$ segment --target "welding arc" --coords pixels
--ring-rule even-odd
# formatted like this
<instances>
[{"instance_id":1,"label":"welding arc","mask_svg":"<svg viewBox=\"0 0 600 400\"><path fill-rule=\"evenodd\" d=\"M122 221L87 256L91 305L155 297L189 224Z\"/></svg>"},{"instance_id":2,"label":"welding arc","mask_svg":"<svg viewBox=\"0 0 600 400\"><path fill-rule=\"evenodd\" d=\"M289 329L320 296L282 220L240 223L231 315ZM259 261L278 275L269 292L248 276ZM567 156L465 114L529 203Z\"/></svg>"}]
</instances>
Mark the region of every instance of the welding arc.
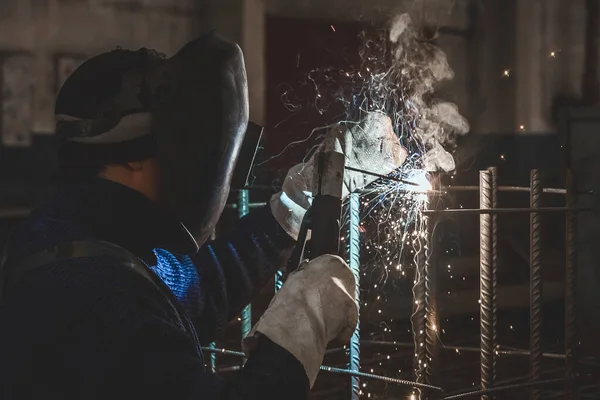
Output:
<instances>
[{"instance_id":1,"label":"welding arc","mask_svg":"<svg viewBox=\"0 0 600 400\"><path fill-rule=\"evenodd\" d=\"M370 175L376 177L390 180L409 185L417 187L420 186L418 183L413 182L394 177L384 175L364 170L352 167L347 166L344 168L350 171L357 172L367 175Z\"/></svg>"}]
</instances>

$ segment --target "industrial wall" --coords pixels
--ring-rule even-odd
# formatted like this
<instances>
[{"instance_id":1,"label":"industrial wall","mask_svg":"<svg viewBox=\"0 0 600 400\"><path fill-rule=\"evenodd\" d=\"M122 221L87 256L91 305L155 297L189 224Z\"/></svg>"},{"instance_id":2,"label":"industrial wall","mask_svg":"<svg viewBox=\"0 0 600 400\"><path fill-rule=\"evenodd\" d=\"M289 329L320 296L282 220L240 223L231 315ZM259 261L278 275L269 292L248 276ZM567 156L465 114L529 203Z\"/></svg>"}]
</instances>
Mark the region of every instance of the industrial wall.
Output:
<instances>
[{"instance_id":1,"label":"industrial wall","mask_svg":"<svg viewBox=\"0 0 600 400\"><path fill-rule=\"evenodd\" d=\"M267 121L267 98L266 59L277 54L266 55L265 22L267 17L325 21L332 24L348 22L385 23L394 12L405 9L439 27L438 43L446 51L457 76L439 92L444 98L456 102L471 124L473 133L548 133L556 130L552 121L552 106L559 95L563 98L576 99L580 96L584 54L584 33L585 17L584 0L476 0L425 0L419 1L373 0L31 0L2 0L0 4L0 55L2 78L2 97L0 161L0 203L20 203L49 179L53 125L53 103L57 89L68 74L85 57L120 46L126 48L153 47L171 56L188 39L209 28L215 28L239 42L245 51L251 100L251 118L260 124Z\"/></svg>"},{"instance_id":2,"label":"industrial wall","mask_svg":"<svg viewBox=\"0 0 600 400\"><path fill-rule=\"evenodd\" d=\"M456 72L455 80L447 90L470 118L475 131L480 132L546 132L552 130L550 110L556 95L579 96L583 61L584 0L563 1L559 0L504 1L486 0L471 2L464 0L440 0L408 1L386 0L365 1L357 0L301 0L5 0L0 3L0 54L10 52L26 52L34 57L31 67L34 88L31 131L42 134L53 131L52 105L56 89L57 58L61 56L83 57L119 46L134 48L146 46L171 54L185 41L205 28L214 27L241 42L247 54L260 59L264 52L262 32L265 13L274 16L335 21L386 21L395 11L409 9L416 15L420 13L415 4L424 5L428 19L447 29L440 34L439 43L445 49ZM258 97L264 85L264 69L256 62L250 63L249 78L252 90ZM264 119L263 99L259 96L256 103L258 119Z\"/></svg>"}]
</instances>

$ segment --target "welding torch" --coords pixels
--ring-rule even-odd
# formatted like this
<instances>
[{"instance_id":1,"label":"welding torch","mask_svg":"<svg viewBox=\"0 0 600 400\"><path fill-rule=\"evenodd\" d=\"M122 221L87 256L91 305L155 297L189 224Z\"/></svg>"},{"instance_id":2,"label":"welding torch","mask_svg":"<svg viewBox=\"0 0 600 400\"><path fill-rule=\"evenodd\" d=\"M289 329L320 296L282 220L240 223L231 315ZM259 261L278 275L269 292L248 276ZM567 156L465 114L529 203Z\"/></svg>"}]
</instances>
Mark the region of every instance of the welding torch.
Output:
<instances>
[{"instance_id":1,"label":"welding torch","mask_svg":"<svg viewBox=\"0 0 600 400\"><path fill-rule=\"evenodd\" d=\"M308 258L313 259L325 254L339 255L340 240L339 236L342 205L342 190L344 182L345 156L341 153L333 151L319 151L315 155L313 166L313 185L312 189L313 200L303 219L298 236L298 242L287 265L290 272L296 270L302 261ZM307 249L307 240L310 231L310 245Z\"/></svg>"},{"instance_id":2,"label":"welding torch","mask_svg":"<svg viewBox=\"0 0 600 400\"><path fill-rule=\"evenodd\" d=\"M418 183L408 181L395 177L387 176L351 167L345 165L345 154L333 151L320 151L315 154L313 165L313 200L303 219L298 236L298 241L287 267L290 272L296 270L302 261L306 259L313 259L324 254L339 255L340 240L339 236L342 205L342 190L344 183L344 170L353 171L403 183L412 186L419 186ZM307 240L310 231L310 244L307 249Z\"/></svg>"}]
</instances>

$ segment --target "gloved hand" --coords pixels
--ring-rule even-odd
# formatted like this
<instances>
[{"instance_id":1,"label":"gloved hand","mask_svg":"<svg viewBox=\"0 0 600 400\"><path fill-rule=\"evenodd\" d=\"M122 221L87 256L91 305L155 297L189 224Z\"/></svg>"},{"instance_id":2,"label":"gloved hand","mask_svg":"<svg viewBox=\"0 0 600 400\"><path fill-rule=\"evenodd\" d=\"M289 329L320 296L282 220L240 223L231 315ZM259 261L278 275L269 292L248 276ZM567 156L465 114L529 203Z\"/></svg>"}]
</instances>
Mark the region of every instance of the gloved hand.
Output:
<instances>
[{"instance_id":1,"label":"gloved hand","mask_svg":"<svg viewBox=\"0 0 600 400\"><path fill-rule=\"evenodd\" d=\"M400 145L398 137L394 133L391 121L387 115L379 112L371 112L361 122L353 125L344 125L336 126L327 133L324 142L320 145L319 150L336 151L343 153L346 158L346 166L360 169L384 175L388 174L403 164L407 157L407 151ZM272 212L279 223L290 236L297 239L301 224L305 213L312 203L313 156L308 162L294 166L288 172L280 192L272 196L270 202ZM378 178L373 176L346 170L344 174L343 197L347 196L351 192L362 189Z\"/></svg>"},{"instance_id":2,"label":"gloved hand","mask_svg":"<svg viewBox=\"0 0 600 400\"><path fill-rule=\"evenodd\" d=\"M324 356L327 344L335 340L345 343L349 341L356 327L358 320L358 307L355 295L355 278L349 267L339 256L323 255L302 265L295 272L291 273L279 292L275 295L268 308L241 345L247 355L256 345L258 335L263 335L292 354L303 365L312 388Z\"/></svg>"}]
</instances>

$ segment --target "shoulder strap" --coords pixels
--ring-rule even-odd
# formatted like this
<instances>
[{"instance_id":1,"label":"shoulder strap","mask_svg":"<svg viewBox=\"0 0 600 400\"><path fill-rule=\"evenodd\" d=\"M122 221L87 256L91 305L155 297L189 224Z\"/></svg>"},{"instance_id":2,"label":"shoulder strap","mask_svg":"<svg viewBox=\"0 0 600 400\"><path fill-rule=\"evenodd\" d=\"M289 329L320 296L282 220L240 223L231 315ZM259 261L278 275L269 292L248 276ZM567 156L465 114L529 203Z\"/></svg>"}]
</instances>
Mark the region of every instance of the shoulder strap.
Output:
<instances>
[{"instance_id":1,"label":"shoulder strap","mask_svg":"<svg viewBox=\"0 0 600 400\"><path fill-rule=\"evenodd\" d=\"M108 257L115 259L117 263L143 277L150 283L162 294L176 316L181 327L190 333L195 343L198 353L202 357L201 349L195 328L193 324L185 312L181 310L175 297L168 287L154 275L150 269L133 254L127 250L110 242L98 241L76 241L61 243L19 260L11 260L5 248L0 259L0 305L2 304L3 296L7 289L15 285L29 272L54 262L81 258ZM10 264L12 268L6 268Z\"/></svg>"},{"instance_id":2,"label":"shoulder strap","mask_svg":"<svg viewBox=\"0 0 600 400\"><path fill-rule=\"evenodd\" d=\"M127 250L112 243L101 241L75 241L73 242L68 242L53 246L19 260L15 260L15 265L8 269L6 264L12 264L13 262L5 251L0 268L4 274L4 289L10 288L20 281L27 273L38 268L54 262L65 261L71 259L101 257L108 257L115 258L121 265L142 276L154 286L162 292L165 292L156 282L152 277L151 273L141 262L138 258Z\"/></svg>"}]
</instances>

